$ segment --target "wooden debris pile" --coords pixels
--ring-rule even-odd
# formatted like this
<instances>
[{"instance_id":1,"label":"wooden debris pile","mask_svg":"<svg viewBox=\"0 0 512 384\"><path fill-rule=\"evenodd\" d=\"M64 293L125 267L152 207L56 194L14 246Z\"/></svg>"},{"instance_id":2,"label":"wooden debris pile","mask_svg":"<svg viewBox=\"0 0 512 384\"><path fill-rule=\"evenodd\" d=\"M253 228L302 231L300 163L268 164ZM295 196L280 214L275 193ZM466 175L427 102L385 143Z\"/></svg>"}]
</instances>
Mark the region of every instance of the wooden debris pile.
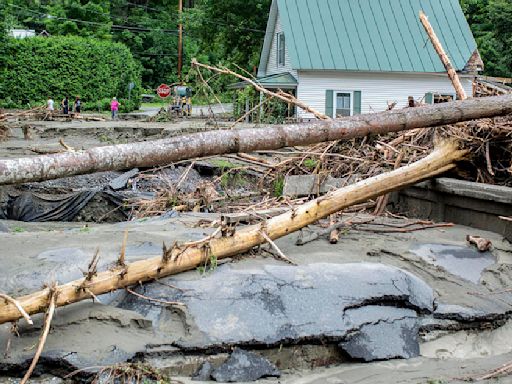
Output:
<instances>
[{"instance_id":1,"label":"wooden debris pile","mask_svg":"<svg viewBox=\"0 0 512 384\"><path fill-rule=\"evenodd\" d=\"M240 154L231 156L246 165L224 170L221 176L206 181L191 193L181 192L179 187L183 180L176 183L166 182L165 177L158 174L147 174L139 177L158 179L161 185L157 190L156 198L135 202L135 216L139 218L162 214L171 209L179 211L250 212L280 207L289 207L303 204L308 198L292 199L282 195L285 176L298 175L319 174L319 180L325 180L329 177L345 180L345 186L398 168L417 161L431 153L437 143L445 139L457 139L461 147L469 149L472 154L471 158L458 164L457 169L451 171L451 176L469 181L508 186L512 186L512 115L509 116L476 120L437 128L419 129L406 132L372 135L362 138L318 144L307 147L293 147L280 150L262 150L250 155ZM228 177L235 179L255 170L257 166L259 177L251 180L250 187L243 192L232 194L223 184ZM372 201L354 208L358 211L374 209L379 212L379 202Z\"/></svg>"},{"instance_id":2,"label":"wooden debris pile","mask_svg":"<svg viewBox=\"0 0 512 384\"><path fill-rule=\"evenodd\" d=\"M479 77L475 79L473 86L473 91L474 97L484 97L502 95L508 94L512 93L512 79L506 78Z\"/></svg>"},{"instance_id":3,"label":"wooden debris pile","mask_svg":"<svg viewBox=\"0 0 512 384\"><path fill-rule=\"evenodd\" d=\"M354 181L365 179L416 161L427 156L438 142L445 138L457 138L464 148L471 150L472 156L470 160L461 164L452 176L465 180L507 186L512 186L512 116L477 120L431 129L418 129L403 133L391 133L383 135L375 135L343 142L324 143L305 148L283 151L260 151L260 155L272 155L275 161L275 169L269 171L264 178L267 184L274 184L281 178L288 175L318 174Z\"/></svg>"}]
</instances>

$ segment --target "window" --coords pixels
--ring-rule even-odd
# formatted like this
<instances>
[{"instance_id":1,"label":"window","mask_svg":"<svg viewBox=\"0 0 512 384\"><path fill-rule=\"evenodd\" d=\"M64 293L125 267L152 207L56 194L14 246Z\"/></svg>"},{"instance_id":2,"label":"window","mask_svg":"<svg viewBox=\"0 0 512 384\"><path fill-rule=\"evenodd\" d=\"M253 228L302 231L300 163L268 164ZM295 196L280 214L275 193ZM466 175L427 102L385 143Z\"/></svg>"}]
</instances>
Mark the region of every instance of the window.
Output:
<instances>
[{"instance_id":1,"label":"window","mask_svg":"<svg viewBox=\"0 0 512 384\"><path fill-rule=\"evenodd\" d=\"M277 34L277 60L278 66L284 66L285 64L286 57L285 50L285 36L283 32L281 32Z\"/></svg>"},{"instance_id":2,"label":"window","mask_svg":"<svg viewBox=\"0 0 512 384\"><path fill-rule=\"evenodd\" d=\"M352 116L352 101L351 103L352 94L347 92L335 92L335 114L336 118L348 116Z\"/></svg>"}]
</instances>

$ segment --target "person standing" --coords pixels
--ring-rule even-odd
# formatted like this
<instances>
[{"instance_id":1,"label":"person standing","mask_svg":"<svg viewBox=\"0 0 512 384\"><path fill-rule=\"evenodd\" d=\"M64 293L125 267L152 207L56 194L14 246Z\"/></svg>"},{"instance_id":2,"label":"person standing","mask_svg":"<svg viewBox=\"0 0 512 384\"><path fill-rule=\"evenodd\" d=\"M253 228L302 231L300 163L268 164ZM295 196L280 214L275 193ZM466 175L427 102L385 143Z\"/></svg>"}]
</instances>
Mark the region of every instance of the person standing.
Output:
<instances>
[{"instance_id":1,"label":"person standing","mask_svg":"<svg viewBox=\"0 0 512 384\"><path fill-rule=\"evenodd\" d=\"M66 114L66 116L69 112L69 99L67 95L62 101L61 104L63 110L63 114Z\"/></svg>"},{"instance_id":2,"label":"person standing","mask_svg":"<svg viewBox=\"0 0 512 384\"><path fill-rule=\"evenodd\" d=\"M77 117L80 115L81 111L81 100L79 96L77 96L75 100L74 107L75 113Z\"/></svg>"},{"instance_id":3,"label":"person standing","mask_svg":"<svg viewBox=\"0 0 512 384\"><path fill-rule=\"evenodd\" d=\"M47 118L51 119L53 115L54 111L54 100L50 97L48 97L47 102Z\"/></svg>"},{"instance_id":4,"label":"person standing","mask_svg":"<svg viewBox=\"0 0 512 384\"><path fill-rule=\"evenodd\" d=\"M116 97L113 97L111 104L112 120L115 120L117 117L118 112L120 104L118 102Z\"/></svg>"}]
</instances>

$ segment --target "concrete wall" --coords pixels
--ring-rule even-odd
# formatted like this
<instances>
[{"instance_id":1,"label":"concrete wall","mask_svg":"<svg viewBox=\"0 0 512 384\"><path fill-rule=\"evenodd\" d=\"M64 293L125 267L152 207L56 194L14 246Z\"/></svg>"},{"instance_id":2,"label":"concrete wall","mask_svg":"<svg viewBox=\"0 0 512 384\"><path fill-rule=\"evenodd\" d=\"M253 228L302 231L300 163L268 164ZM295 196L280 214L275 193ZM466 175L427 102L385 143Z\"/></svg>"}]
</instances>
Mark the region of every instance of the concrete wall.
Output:
<instances>
[{"instance_id":1,"label":"concrete wall","mask_svg":"<svg viewBox=\"0 0 512 384\"><path fill-rule=\"evenodd\" d=\"M393 199L400 211L410 217L430 219L436 221L451 222L476 228L495 232L503 235L512 242L512 223L499 219L499 216L505 216L512 217L512 188L475 183L452 179L442 178L420 184L396 193Z\"/></svg>"}]
</instances>

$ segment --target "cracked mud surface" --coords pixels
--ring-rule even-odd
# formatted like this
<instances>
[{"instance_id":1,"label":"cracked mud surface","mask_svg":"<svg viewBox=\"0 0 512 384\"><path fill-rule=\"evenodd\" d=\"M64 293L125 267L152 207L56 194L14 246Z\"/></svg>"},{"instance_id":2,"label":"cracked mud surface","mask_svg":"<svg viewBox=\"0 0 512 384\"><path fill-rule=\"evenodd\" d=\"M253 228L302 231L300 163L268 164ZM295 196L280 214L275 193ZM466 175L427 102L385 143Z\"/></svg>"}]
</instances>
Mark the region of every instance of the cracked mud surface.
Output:
<instances>
[{"instance_id":1,"label":"cracked mud surface","mask_svg":"<svg viewBox=\"0 0 512 384\"><path fill-rule=\"evenodd\" d=\"M74 369L139 359L174 375L191 376L206 359L218 367L229 355L231 345L244 345L267 358L284 372L280 383L426 383L431 378L453 383L466 374L481 373L512 359L512 349L508 347L512 329L507 321L512 311L511 281L512 247L495 234L458 226L448 229L434 229L408 234L380 234L348 232L336 246L321 239L301 247L295 246L296 234L276 241L282 251L300 266L295 268L270 258L258 256L235 261L203 276L196 270L136 288L139 292L152 297L186 302L186 308L154 305L120 292L99 297L103 304L86 302L58 309L37 374L46 373L60 376ZM127 262L159 255L162 242L200 240L209 230L191 227L205 214L191 214L168 219L155 219L110 225L46 224L2 222L12 233L0 233L0 253L4 255L0 272L0 291L18 296L39 288L53 277L62 283L81 276L96 248L100 247L100 270L116 260L125 228L129 230ZM476 234L493 240L495 263L483 269L478 284L453 274L410 251L415 245L436 243L464 248L466 234ZM9 353L4 357L10 325L0 325L0 376L15 376L23 372L32 356L40 332L41 316L35 316L36 326L29 327L20 322L20 338L12 338ZM392 360L362 364L349 358L348 354L363 360L419 356L409 360ZM263 379L264 383L277 383L277 379ZM318 368L333 364L332 368Z\"/></svg>"}]
</instances>

